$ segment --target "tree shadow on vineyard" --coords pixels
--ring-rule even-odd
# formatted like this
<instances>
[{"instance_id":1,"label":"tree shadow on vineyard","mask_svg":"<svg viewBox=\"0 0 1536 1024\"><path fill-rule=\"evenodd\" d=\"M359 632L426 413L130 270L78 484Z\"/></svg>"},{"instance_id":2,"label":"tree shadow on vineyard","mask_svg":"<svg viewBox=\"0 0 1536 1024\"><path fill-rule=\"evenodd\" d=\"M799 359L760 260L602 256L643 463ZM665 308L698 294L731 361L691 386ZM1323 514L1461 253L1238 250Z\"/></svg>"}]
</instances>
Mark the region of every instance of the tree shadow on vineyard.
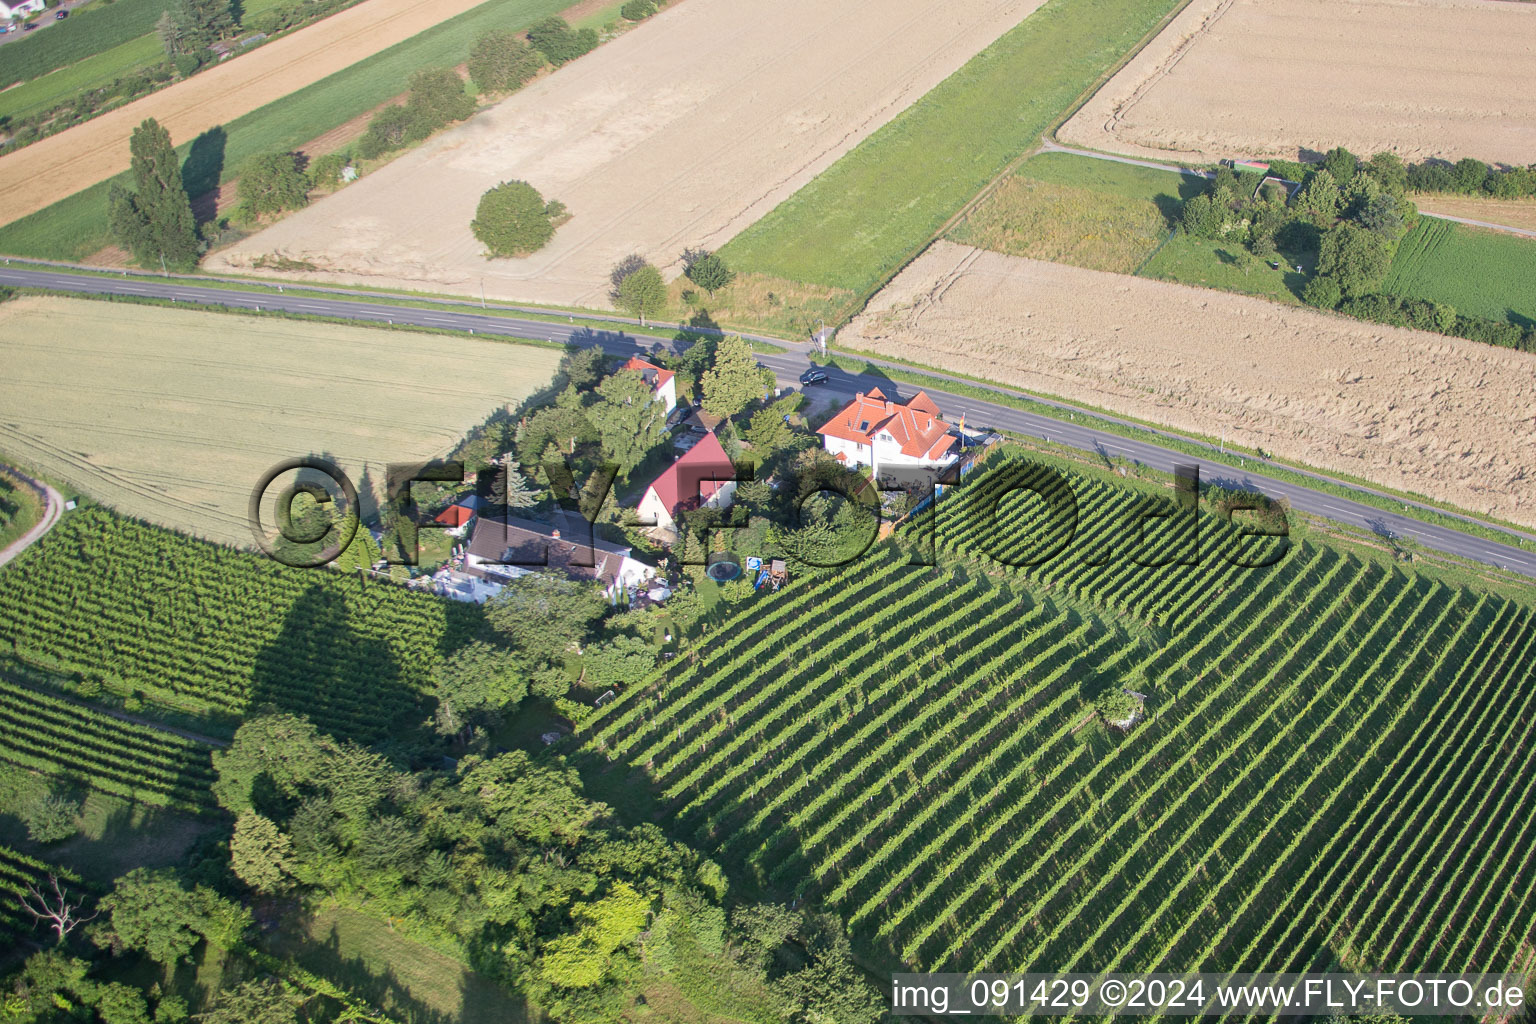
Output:
<instances>
[{"instance_id":1,"label":"tree shadow on vineyard","mask_svg":"<svg viewBox=\"0 0 1536 1024\"><path fill-rule=\"evenodd\" d=\"M391 726L405 721L419 722L425 713L420 692L409 684L393 652L380 638L362 636L352 628L348 595L337 586L312 586L293 604L276 639L256 655L250 705L253 710L263 706L306 717L330 735L365 743L375 743L389 733Z\"/></svg>"}]
</instances>

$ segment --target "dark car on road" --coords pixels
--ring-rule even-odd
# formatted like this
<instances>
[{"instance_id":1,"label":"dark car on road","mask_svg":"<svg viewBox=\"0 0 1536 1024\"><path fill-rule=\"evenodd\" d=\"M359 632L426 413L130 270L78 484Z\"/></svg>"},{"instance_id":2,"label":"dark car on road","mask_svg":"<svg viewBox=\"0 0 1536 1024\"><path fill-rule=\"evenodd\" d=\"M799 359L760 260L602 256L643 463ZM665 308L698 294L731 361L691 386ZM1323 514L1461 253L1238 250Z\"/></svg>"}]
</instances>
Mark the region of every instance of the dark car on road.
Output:
<instances>
[{"instance_id":1,"label":"dark car on road","mask_svg":"<svg viewBox=\"0 0 1536 1024\"><path fill-rule=\"evenodd\" d=\"M55 19L58 20L62 20L69 16L69 11L66 9L62 9L56 12Z\"/></svg>"},{"instance_id":2,"label":"dark car on road","mask_svg":"<svg viewBox=\"0 0 1536 1024\"><path fill-rule=\"evenodd\" d=\"M829 374L824 370L813 367L801 375L800 380L802 385L810 386L826 384L829 380Z\"/></svg>"}]
</instances>

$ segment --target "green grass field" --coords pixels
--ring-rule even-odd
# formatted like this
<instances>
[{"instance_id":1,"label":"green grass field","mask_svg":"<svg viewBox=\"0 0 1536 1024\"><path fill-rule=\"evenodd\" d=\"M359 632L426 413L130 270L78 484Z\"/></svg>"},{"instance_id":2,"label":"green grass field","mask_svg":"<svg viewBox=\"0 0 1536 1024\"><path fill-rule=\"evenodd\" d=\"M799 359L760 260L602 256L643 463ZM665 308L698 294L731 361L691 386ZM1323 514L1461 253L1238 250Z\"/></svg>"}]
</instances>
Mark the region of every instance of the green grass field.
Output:
<instances>
[{"instance_id":1,"label":"green grass field","mask_svg":"<svg viewBox=\"0 0 1536 1024\"><path fill-rule=\"evenodd\" d=\"M565 0L492 0L225 125L227 137L221 181L234 179L244 161L262 153L295 148L403 92L412 73L423 67L457 64L464 60L475 38L490 28L520 29L565 7ZM106 200L111 183L107 180L0 229L0 252L21 256L68 260L81 259L111 242L106 226ZM192 140L177 139L179 153L185 158ZM127 173L115 180L130 182Z\"/></svg>"},{"instance_id":2,"label":"green grass field","mask_svg":"<svg viewBox=\"0 0 1536 1024\"><path fill-rule=\"evenodd\" d=\"M0 117L21 117L49 109L70 99L81 91L105 86L136 69L162 61L164 57L163 45L153 33L129 40L53 72L0 93Z\"/></svg>"},{"instance_id":3,"label":"green grass field","mask_svg":"<svg viewBox=\"0 0 1536 1024\"><path fill-rule=\"evenodd\" d=\"M1426 299L1454 306L1459 313L1530 326L1536 322L1536 240L1425 217L1403 240L1382 290L1401 297Z\"/></svg>"},{"instance_id":4,"label":"green grass field","mask_svg":"<svg viewBox=\"0 0 1536 1024\"><path fill-rule=\"evenodd\" d=\"M1115 272L1132 273L1162 244L1178 221L1181 203L1204 187L1203 179L1060 153L1043 153L1028 160L948 235L952 240L1004 253Z\"/></svg>"},{"instance_id":5,"label":"green grass field","mask_svg":"<svg viewBox=\"0 0 1536 1024\"><path fill-rule=\"evenodd\" d=\"M1278 269L1262 264L1249 271L1242 270L1237 255L1246 249L1242 243L1198 238L1180 233L1170 239L1140 270L1140 276L1258 296L1293 305L1301 303L1298 294L1315 262L1315 254L1292 253L1284 255L1285 260ZM1298 274L1293 268L1299 262L1305 270Z\"/></svg>"},{"instance_id":6,"label":"green grass field","mask_svg":"<svg viewBox=\"0 0 1536 1024\"><path fill-rule=\"evenodd\" d=\"M1051 0L725 247L722 255L741 271L867 294L886 280L960 208L1038 137L1175 6L1175 0Z\"/></svg>"},{"instance_id":7,"label":"green grass field","mask_svg":"<svg viewBox=\"0 0 1536 1024\"><path fill-rule=\"evenodd\" d=\"M156 22L165 8L165 0L95 0L91 4L72 12L67 20L39 31L31 38L7 44L0 59L0 88L19 82L26 82L154 32Z\"/></svg>"}]
</instances>

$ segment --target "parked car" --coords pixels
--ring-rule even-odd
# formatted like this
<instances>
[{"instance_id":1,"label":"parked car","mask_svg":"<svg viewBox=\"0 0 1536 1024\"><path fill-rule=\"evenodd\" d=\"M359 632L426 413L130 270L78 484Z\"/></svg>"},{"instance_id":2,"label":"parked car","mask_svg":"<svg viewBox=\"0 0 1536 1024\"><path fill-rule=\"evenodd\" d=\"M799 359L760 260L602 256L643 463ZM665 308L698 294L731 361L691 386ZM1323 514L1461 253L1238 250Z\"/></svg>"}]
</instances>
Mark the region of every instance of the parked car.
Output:
<instances>
[{"instance_id":1,"label":"parked car","mask_svg":"<svg viewBox=\"0 0 1536 1024\"><path fill-rule=\"evenodd\" d=\"M69 12L67 9L59 9L55 15L55 20L62 20L69 16Z\"/></svg>"},{"instance_id":2,"label":"parked car","mask_svg":"<svg viewBox=\"0 0 1536 1024\"><path fill-rule=\"evenodd\" d=\"M801 375L800 380L801 384L807 386L821 385L825 384L830 380L827 371L813 367Z\"/></svg>"}]
</instances>

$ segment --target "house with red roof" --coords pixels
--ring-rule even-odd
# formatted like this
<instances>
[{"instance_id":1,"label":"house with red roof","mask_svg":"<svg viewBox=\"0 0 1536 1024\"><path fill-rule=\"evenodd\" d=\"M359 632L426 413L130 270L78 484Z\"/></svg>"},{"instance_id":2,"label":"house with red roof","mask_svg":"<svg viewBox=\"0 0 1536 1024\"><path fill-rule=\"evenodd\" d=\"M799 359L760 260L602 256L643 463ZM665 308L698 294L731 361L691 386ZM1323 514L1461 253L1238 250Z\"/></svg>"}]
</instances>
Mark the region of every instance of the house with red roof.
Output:
<instances>
[{"instance_id":1,"label":"house with red roof","mask_svg":"<svg viewBox=\"0 0 1536 1024\"><path fill-rule=\"evenodd\" d=\"M620 369L638 371L652 390L653 398L663 404L664 412L669 415L676 408L677 402L675 376L674 372L664 369L638 357L631 357Z\"/></svg>"},{"instance_id":2,"label":"house with red roof","mask_svg":"<svg viewBox=\"0 0 1536 1024\"><path fill-rule=\"evenodd\" d=\"M959 457L958 437L951 433L937 406L922 390L904 402L893 400L876 388L862 393L818 429L826 450L849 467L867 465L876 473L887 467L902 467L939 469L949 466Z\"/></svg>"},{"instance_id":3,"label":"house with red roof","mask_svg":"<svg viewBox=\"0 0 1536 1024\"><path fill-rule=\"evenodd\" d=\"M734 466L714 433L706 433L696 445L680 457L647 488L636 509L641 523L675 530L676 521L682 512L702 507L725 508L731 504L736 487Z\"/></svg>"}]
</instances>

